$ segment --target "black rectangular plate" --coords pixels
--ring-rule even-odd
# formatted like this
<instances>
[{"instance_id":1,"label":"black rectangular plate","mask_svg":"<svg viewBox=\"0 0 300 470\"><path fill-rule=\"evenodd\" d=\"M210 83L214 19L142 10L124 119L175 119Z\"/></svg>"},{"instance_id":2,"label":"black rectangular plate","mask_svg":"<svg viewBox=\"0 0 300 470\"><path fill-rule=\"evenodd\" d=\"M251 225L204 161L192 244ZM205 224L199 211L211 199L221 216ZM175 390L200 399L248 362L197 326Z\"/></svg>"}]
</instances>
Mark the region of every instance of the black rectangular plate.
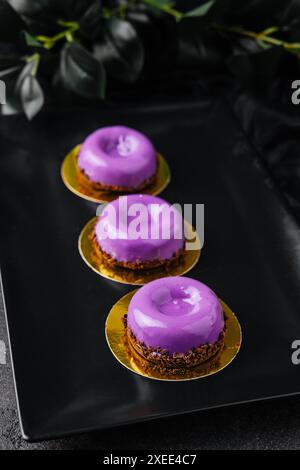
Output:
<instances>
[{"instance_id":1,"label":"black rectangular plate","mask_svg":"<svg viewBox=\"0 0 300 470\"><path fill-rule=\"evenodd\" d=\"M97 429L159 417L299 392L299 372L291 361L291 342L300 336L300 261L298 228L227 105L221 102L203 100L193 104L151 106L130 109L61 111L44 113L29 124L23 116L1 117L0 122L0 207L1 211L0 252L3 284L18 399L24 436L32 440ZM205 245L199 262L189 275L203 281L213 288L238 316L243 330L243 344L239 354L232 364L220 373L204 379L181 383L153 381L131 373L120 365L111 354L105 340L104 323L111 306L132 287L113 283L98 276L83 263L76 248L81 227L95 214L96 205L79 198L67 190L60 179L60 167L65 154L95 128L116 123L137 127L152 138L157 148L169 161L172 174L171 183L162 196L171 202L205 204Z\"/></svg>"}]
</instances>

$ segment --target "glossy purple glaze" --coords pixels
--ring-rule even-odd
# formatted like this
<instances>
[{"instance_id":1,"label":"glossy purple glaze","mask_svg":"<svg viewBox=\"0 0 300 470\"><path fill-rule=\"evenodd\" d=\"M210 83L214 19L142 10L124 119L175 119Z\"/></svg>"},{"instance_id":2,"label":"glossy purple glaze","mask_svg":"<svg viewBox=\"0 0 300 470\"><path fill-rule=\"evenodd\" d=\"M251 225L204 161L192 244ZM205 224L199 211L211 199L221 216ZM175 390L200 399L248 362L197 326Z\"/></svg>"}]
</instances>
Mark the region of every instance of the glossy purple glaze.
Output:
<instances>
[{"instance_id":1,"label":"glossy purple glaze","mask_svg":"<svg viewBox=\"0 0 300 470\"><path fill-rule=\"evenodd\" d=\"M150 140L144 135L136 130L121 126L114 126L112 127L104 127L95 131L87 137L81 147L78 158L78 165L84 172L91 181L109 185L123 186L132 188L137 187L147 179L155 174L156 168L156 152Z\"/></svg>"},{"instance_id":2,"label":"glossy purple glaze","mask_svg":"<svg viewBox=\"0 0 300 470\"><path fill-rule=\"evenodd\" d=\"M221 303L213 291L203 283L186 277L168 277L153 281L145 285L136 292L131 301L128 310L127 324L138 340L153 348L159 347L168 350L171 354L175 352L184 353L195 347L208 343L215 343L224 327L224 319Z\"/></svg>"},{"instance_id":3,"label":"glossy purple glaze","mask_svg":"<svg viewBox=\"0 0 300 470\"><path fill-rule=\"evenodd\" d=\"M135 261L165 260L169 259L179 250L184 246L183 220L181 215L176 209L169 217L171 205L162 199L148 195L131 195L120 197L107 205L99 218L95 228L96 236L97 241L101 249L119 261L124 261L137 262ZM132 231L129 229L138 228ZM160 209L165 212L159 212Z\"/></svg>"}]
</instances>

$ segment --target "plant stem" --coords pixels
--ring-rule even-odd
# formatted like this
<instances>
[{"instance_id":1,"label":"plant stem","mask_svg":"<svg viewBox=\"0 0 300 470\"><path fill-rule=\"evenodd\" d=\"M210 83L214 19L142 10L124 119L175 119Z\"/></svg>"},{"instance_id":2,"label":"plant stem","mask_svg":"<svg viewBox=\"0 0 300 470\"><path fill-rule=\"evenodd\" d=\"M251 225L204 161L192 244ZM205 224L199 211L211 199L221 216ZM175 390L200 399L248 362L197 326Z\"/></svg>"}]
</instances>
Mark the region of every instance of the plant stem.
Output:
<instances>
[{"instance_id":1,"label":"plant stem","mask_svg":"<svg viewBox=\"0 0 300 470\"><path fill-rule=\"evenodd\" d=\"M269 35L272 33L280 31L278 27L271 27L259 33L247 30L240 27L233 27L217 26L217 29L223 31L236 33L244 36L249 37L257 41L274 46L281 47L289 52L298 56L299 58L300 52L300 43L290 43Z\"/></svg>"},{"instance_id":2,"label":"plant stem","mask_svg":"<svg viewBox=\"0 0 300 470\"><path fill-rule=\"evenodd\" d=\"M35 53L28 57L26 57L26 62L28 63L35 62L35 63L31 71L31 75L34 76L36 76L38 69L40 63L41 57L39 53Z\"/></svg>"},{"instance_id":3,"label":"plant stem","mask_svg":"<svg viewBox=\"0 0 300 470\"><path fill-rule=\"evenodd\" d=\"M229 32L233 32L242 35L258 40L274 45L279 46L283 45L282 41L276 38L266 35L262 34L264 32L258 33L252 31L246 30L240 27L225 27L221 29L223 29Z\"/></svg>"},{"instance_id":4,"label":"plant stem","mask_svg":"<svg viewBox=\"0 0 300 470\"><path fill-rule=\"evenodd\" d=\"M179 21L183 18L184 14L173 8L168 4L160 4L159 1L155 0L143 0L143 2L153 7L161 10L169 14L174 17L175 17L176 20Z\"/></svg>"},{"instance_id":5,"label":"plant stem","mask_svg":"<svg viewBox=\"0 0 300 470\"><path fill-rule=\"evenodd\" d=\"M58 25L66 27L68 29L66 29L52 37L47 36L43 36L41 35L36 37L37 40L43 44L43 45L46 49L50 49L54 47L59 40L65 39L69 42L73 42L74 40L73 34L79 29L79 23L75 22L69 22L61 20L58 20L57 23Z\"/></svg>"}]
</instances>

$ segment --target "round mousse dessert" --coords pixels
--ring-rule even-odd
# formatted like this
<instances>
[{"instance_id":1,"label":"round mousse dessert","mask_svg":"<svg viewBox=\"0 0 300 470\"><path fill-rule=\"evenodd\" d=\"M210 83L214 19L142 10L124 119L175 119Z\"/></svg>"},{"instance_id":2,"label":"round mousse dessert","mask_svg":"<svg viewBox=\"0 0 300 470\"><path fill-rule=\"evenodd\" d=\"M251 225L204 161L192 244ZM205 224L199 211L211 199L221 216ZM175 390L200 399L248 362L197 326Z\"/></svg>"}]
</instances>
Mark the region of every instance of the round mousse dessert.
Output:
<instances>
[{"instance_id":1,"label":"round mousse dessert","mask_svg":"<svg viewBox=\"0 0 300 470\"><path fill-rule=\"evenodd\" d=\"M129 342L132 347L145 359L163 368L194 367L210 359L224 348L225 324L222 306L217 296L208 286L194 279L176 276L158 279L145 285L136 292L130 302L124 321Z\"/></svg>"},{"instance_id":2,"label":"round mousse dessert","mask_svg":"<svg viewBox=\"0 0 300 470\"><path fill-rule=\"evenodd\" d=\"M97 191L137 192L145 188L153 183L155 179L157 167L157 153L151 142L145 135L138 131L124 126L113 126L100 128L88 136L83 143L78 154L77 165L77 174L79 183L86 189Z\"/></svg>"},{"instance_id":3,"label":"round mousse dessert","mask_svg":"<svg viewBox=\"0 0 300 470\"><path fill-rule=\"evenodd\" d=\"M143 270L168 265L179 261L184 251L185 243L183 221L182 215L177 209L161 198L148 195L135 194L122 196L107 204L96 222L90 237L92 243L94 254L99 262L104 262L113 267L120 267L135 270Z\"/></svg>"}]
</instances>

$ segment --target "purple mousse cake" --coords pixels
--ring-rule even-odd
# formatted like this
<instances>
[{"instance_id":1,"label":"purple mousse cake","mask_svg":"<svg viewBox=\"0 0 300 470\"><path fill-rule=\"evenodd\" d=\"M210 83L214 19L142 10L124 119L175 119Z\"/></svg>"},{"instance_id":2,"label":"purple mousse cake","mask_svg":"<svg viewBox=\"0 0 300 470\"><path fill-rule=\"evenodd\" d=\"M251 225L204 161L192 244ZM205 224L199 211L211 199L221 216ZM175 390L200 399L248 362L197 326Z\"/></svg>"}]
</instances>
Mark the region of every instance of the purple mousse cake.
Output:
<instances>
[{"instance_id":1,"label":"purple mousse cake","mask_svg":"<svg viewBox=\"0 0 300 470\"><path fill-rule=\"evenodd\" d=\"M160 198L148 195L135 195L121 196L105 206L103 211L96 221L91 237L94 253L99 262L104 262L112 266L117 266L132 269L148 269L172 263L179 261L184 251L185 243L183 224L183 219L181 213L167 202Z\"/></svg>"},{"instance_id":2,"label":"purple mousse cake","mask_svg":"<svg viewBox=\"0 0 300 470\"><path fill-rule=\"evenodd\" d=\"M143 189L154 182L157 166L157 153L150 140L144 135L136 130L122 126L114 126L100 128L88 136L83 143L78 154L77 167L77 174L79 183L87 189L98 191L137 192Z\"/></svg>"},{"instance_id":3,"label":"purple mousse cake","mask_svg":"<svg viewBox=\"0 0 300 470\"><path fill-rule=\"evenodd\" d=\"M196 366L210 359L224 348L225 324L222 306L217 296L208 286L194 279L176 276L158 279L145 285L134 294L128 308L128 312L124 322L126 326L129 342L134 349L147 360L160 366L174 368L183 367L187 368Z\"/></svg>"}]
</instances>

